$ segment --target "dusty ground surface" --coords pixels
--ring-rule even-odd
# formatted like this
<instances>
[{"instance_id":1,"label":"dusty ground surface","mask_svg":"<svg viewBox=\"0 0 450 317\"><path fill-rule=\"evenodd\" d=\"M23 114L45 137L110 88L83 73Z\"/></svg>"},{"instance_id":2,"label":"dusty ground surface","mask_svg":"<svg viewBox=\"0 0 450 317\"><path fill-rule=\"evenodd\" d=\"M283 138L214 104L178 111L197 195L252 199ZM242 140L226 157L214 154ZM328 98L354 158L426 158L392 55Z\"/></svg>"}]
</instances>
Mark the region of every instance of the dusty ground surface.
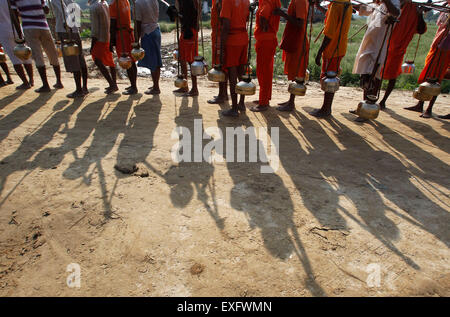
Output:
<instances>
[{"instance_id":1,"label":"dusty ground surface","mask_svg":"<svg viewBox=\"0 0 450 317\"><path fill-rule=\"evenodd\" d=\"M237 119L221 118L218 113L221 107L207 104L206 100L218 92L214 85L202 78L199 98L176 97L172 92L173 84L169 79L162 80L162 93L159 98L140 94L134 97L102 94L106 83L100 79L90 79L91 93L83 100L69 100L64 96L74 88L71 76L67 73L63 78L67 89L39 95L31 91L17 93L12 85L0 89L0 296L48 296L118 295L171 296L361 296L405 295L450 296L450 216L450 161L449 122L435 118L426 120L401 108L414 102L410 92L395 91L388 103L389 108L375 121L363 124L354 122L348 110L356 106L362 94L359 89L341 87L335 98L334 115L330 120L318 120L308 114L311 108L321 106L322 94L317 84L309 85L306 97L297 98L297 112L283 115L272 109L264 113L247 113ZM170 151L176 141L170 136L176 125L193 129L194 119L203 119L203 128L218 127L225 133L225 127L279 127L279 170L272 174L260 174L262 162L250 163L215 162L173 163ZM66 282L69 263L78 263L81 269L81 288L69 288ZM435 113L450 113L449 95L443 95L436 102ZM285 100L287 95L285 86L274 86L272 105ZM130 168L135 164L139 167L132 175L119 172L115 167ZM149 79L139 78L141 93L151 84ZM121 90L127 85L127 80L120 80Z\"/></svg>"}]
</instances>

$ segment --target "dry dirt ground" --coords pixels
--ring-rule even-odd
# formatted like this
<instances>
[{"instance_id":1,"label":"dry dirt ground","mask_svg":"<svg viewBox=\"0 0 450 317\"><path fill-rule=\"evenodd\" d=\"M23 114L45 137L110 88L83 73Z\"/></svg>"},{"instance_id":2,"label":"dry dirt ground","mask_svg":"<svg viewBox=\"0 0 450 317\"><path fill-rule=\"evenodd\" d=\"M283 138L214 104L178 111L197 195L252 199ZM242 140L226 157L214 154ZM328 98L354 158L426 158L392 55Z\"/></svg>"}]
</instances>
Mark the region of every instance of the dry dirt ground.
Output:
<instances>
[{"instance_id":1,"label":"dry dirt ground","mask_svg":"<svg viewBox=\"0 0 450 317\"><path fill-rule=\"evenodd\" d=\"M362 94L359 89L342 87L336 95L333 118L319 121L307 113L311 108L320 106L323 94L316 83L309 85L306 97L297 98L297 112L282 115L273 108L264 113L248 112L237 119L222 118L218 113L221 107L207 104L206 100L218 92L214 85L201 78L199 98L176 97L172 92L173 82L167 79L162 81L162 95L153 97L142 94L132 97L102 94L105 83L102 79L90 79L91 92L84 100L69 100L65 96L74 86L70 74L64 74L65 89L40 95L32 91L18 92L11 85L0 89L0 296L135 296L366 296L401 295L450 296L450 290L450 196L450 161L449 122L435 118L425 120L401 108L414 102L410 92L394 91L386 110L375 121L363 124L354 122L348 110L357 106ZM170 152L176 141L170 137L175 127L182 126L194 130L194 119L203 119L203 129L218 127L226 134L225 127L279 127L279 168L276 173L260 174L261 162L214 162L174 163ZM67 287L67 265L77 263L81 269L81 288ZM435 113L450 113L449 95L443 95L436 102ZM276 85L274 89L272 105L287 98L286 86ZM139 78L139 88L142 93L150 84L149 79ZM133 174L123 174L116 167L129 168ZM121 90L127 85L127 80L120 80Z\"/></svg>"}]
</instances>

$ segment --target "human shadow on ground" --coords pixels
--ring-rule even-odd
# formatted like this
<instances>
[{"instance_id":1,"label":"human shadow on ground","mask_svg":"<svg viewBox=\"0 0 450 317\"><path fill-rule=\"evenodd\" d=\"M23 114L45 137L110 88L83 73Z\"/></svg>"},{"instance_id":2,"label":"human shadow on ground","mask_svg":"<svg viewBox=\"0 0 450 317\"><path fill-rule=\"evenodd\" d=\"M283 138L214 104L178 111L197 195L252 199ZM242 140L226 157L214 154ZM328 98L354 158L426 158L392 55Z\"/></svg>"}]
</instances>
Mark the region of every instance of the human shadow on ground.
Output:
<instances>
[{"instance_id":1,"label":"human shadow on ground","mask_svg":"<svg viewBox=\"0 0 450 317\"><path fill-rule=\"evenodd\" d=\"M226 166L233 183L231 194L230 204L233 209L243 212L248 220L250 228L259 228L261 233L264 246L271 256L284 260L290 259L291 254L295 254L301 263L306 275L303 285L315 296L324 296L325 292L315 279L314 273L305 247L299 235L296 224L293 218L294 214L294 206L289 192L282 180L276 173L261 173L261 165L268 161L267 153L260 152L258 162L249 162L249 137L246 137L245 147L239 146L233 130L243 128L250 132L254 126L246 114L241 114L239 118L234 119L222 117L216 122L223 133L224 147L224 156L231 155L228 151L234 151L234 160L226 160ZM236 162L238 150L245 150L245 162ZM257 148L268 151L261 139L257 139ZM234 144L227 143L234 139ZM272 145L270 151L276 150ZM280 135L280 142L284 141ZM269 140L266 144L270 144Z\"/></svg>"}]
</instances>

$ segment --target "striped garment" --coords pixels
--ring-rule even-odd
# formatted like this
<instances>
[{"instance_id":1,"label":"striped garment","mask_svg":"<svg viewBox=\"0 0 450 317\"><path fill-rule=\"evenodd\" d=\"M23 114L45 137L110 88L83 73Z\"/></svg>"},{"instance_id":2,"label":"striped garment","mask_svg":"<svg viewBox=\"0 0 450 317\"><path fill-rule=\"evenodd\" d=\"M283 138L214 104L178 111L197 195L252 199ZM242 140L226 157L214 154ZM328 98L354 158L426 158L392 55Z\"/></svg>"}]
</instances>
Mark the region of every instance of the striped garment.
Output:
<instances>
[{"instance_id":1,"label":"striped garment","mask_svg":"<svg viewBox=\"0 0 450 317\"><path fill-rule=\"evenodd\" d=\"M23 29L40 29L49 30L49 28L45 15L43 8L45 4L44 0L10 0L12 9L17 9L19 13L22 20L22 25Z\"/></svg>"}]
</instances>

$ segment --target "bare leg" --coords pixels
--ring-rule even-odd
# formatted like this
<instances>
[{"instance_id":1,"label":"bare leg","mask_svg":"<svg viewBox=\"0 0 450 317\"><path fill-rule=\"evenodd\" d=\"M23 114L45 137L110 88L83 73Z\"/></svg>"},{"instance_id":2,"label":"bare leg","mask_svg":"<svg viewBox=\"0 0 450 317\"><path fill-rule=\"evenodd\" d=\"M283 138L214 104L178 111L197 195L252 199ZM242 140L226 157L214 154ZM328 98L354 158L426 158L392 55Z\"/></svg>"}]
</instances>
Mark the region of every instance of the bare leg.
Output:
<instances>
[{"instance_id":1,"label":"bare leg","mask_svg":"<svg viewBox=\"0 0 450 317\"><path fill-rule=\"evenodd\" d=\"M222 111L222 115L227 116L234 117L238 117L239 113L238 112L238 108L237 95L235 91L235 86L236 88L238 74L237 67L231 67L228 72L229 78L230 88L230 92L232 104L232 108L231 109Z\"/></svg>"},{"instance_id":2,"label":"bare leg","mask_svg":"<svg viewBox=\"0 0 450 317\"><path fill-rule=\"evenodd\" d=\"M82 78L83 86L82 90L85 95L89 93L87 85L88 77L88 72L86 67L82 67L81 70L81 74Z\"/></svg>"},{"instance_id":3,"label":"bare leg","mask_svg":"<svg viewBox=\"0 0 450 317\"><path fill-rule=\"evenodd\" d=\"M108 82L109 83L109 87L104 91L108 94L109 94L118 90L118 89L115 78L116 76L116 72L114 67L110 67L110 72L108 72L108 71L101 61L100 61L96 59L94 61L96 65L99 69L102 74Z\"/></svg>"},{"instance_id":4,"label":"bare leg","mask_svg":"<svg viewBox=\"0 0 450 317\"><path fill-rule=\"evenodd\" d=\"M39 74L41 78L42 83L42 87L36 90L35 91L39 93L44 92L50 92L50 88L48 82L46 72L46 67L44 66L37 66L37 69Z\"/></svg>"},{"instance_id":5,"label":"bare leg","mask_svg":"<svg viewBox=\"0 0 450 317\"><path fill-rule=\"evenodd\" d=\"M324 95L324 101L322 107L319 109L314 110L311 114L312 115L316 117L321 118L329 117L331 114L331 108L335 93L327 93L327 91Z\"/></svg>"},{"instance_id":6,"label":"bare leg","mask_svg":"<svg viewBox=\"0 0 450 317\"><path fill-rule=\"evenodd\" d=\"M210 104L218 104L222 103L227 100L228 100L227 87L227 82L219 82L219 92L218 96L214 96L213 99L208 100L207 102Z\"/></svg>"},{"instance_id":7,"label":"bare leg","mask_svg":"<svg viewBox=\"0 0 450 317\"><path fill-rule=\"evenodd\" d=\"M138 91L136 83L137 83L137 68L136 63L132 63L132 66L128 69L127 70L127 74L131 84L131 86L122 94L127 95L132 95L137 93Z\"/></svg>"},{"instance_id":8,"label":"bare leg","mask_svg":"<svg viewBox=\"0 0 450 317\"><path fill-rule=\"evenodd\" d=\"M380 105L380 109L383 110L386 108L386 102L387 100L394 88L396 83L396 79L392 79L390 80L389 80L387 88L385 92L385 94L383 98L380 102L379 105Z\"/></svg>"},{"instance_id":9,"label":"bare leg","mask_svg":"<svg viewBox=\"0 0 450 317\"><path fill-rule=\"evenodd\" d=\"M410 111L413 111L422 113L423 111L424 102L423 101L419 101L415 106L407 107L403 108Z\"/></svg>"},{"instance_id":10,"label":"bare leg","mask_svg":"<svg viewBox=\"0 0 450 317\"><path fill-rule=\"evenodd\" d=\"M17 74L22 81L23 82L22 85L16 87L16 89L29 89L31 86L26 77L24 69L22 65L20 64L14 65L14 67Z\"/></svg>"},{"instance_id":11,"label":"bare leg","mask_svg":"<svg viewBox=\"0 0 450 317\"><path fill-rule=\"evenodd\" d=\"M192 88L186 95L187 96L197 96L199 95L197 83L197 76L192 75L192 72L191 72ZM191 64L190 67L192 67Z\"/></svg>"},{"instance_id":12,"label":"bare leg","mask_svg":"<svg viewBox=\"0 0 450 317\"><path fill-rule=\"evenodd\" d=\"M61 81L61 72L60 67L58 64L57 66L53 66L53 67L55 74L57 82L56 83L53 87L57 89L62 89L63 87L63 85Z\"/></svg>"},{"instance_id":13,"label":"bare leg","mask_svg":"<svg viewBox=\"0 0 450 317\"><path fill-rule=\"evenodd\" d=\"M84 94L81 85L81 72L79 71L73 73L74 79L76 86L76 90L73 92L67 95L68 98L75 98L84 96Z\"/></svg>"},{"instance_id":14,"label":"bare leg","mask_svg":"<svg viewBox=\"0 0 450 317\"><path fill-rule=\"evenodd\" d=\"M295 109L295 96L294 94L290 94L290 97L288 101L283 103L278 104L281 106L277 107L277 110L282 111L291 111Z\"/></svg>"},{"instance_id":15,"label":"bare leg","mask_svg":"<svg viewBox=\"0 0 450 317\"><path fill-rule=\"evenodd\" d=\"M159 67L153 71L151 71L151 74L153 83L153 87L147 91L146 90L146 94L149 94L156 95L160 94L159 80L160 78L160 69Z\"/></svg>"},{"instance_id":16,"label":"bare leg","mask_svg":"<svg viewBox=\"0 0 450 317\"><path fill-rule=\"evenodd\" d=\"M429 103L428 107L425 112L421 115L420 116L420 117L427 118L431 118L432 116L432 109L436 100L437 100L437 96L434 96Z\"/></svg>"},{"instance_id":17,"label":"bare leg","mask_svg":"<svg viewBox=\"0 0 450 317\"><path fill-rule=\"evenodd\" d=\"M30 86L34 86L34 80L33 71L33 67L31 63L29 64L24 64L25 69L27 73L29 80L29 82Z\"/></svg>"},{"instance_id":18,"label":"bare leg","mask_svg":"<svg viewBox=\"0 0 450 317\"><path fill-rule=\"evenodd\" d=\"M9 69L6 63L2 63L0 64L7 77L6 84L13 84L12 78L11 78L10 74Z\"/></svg>"}]
</instances>

